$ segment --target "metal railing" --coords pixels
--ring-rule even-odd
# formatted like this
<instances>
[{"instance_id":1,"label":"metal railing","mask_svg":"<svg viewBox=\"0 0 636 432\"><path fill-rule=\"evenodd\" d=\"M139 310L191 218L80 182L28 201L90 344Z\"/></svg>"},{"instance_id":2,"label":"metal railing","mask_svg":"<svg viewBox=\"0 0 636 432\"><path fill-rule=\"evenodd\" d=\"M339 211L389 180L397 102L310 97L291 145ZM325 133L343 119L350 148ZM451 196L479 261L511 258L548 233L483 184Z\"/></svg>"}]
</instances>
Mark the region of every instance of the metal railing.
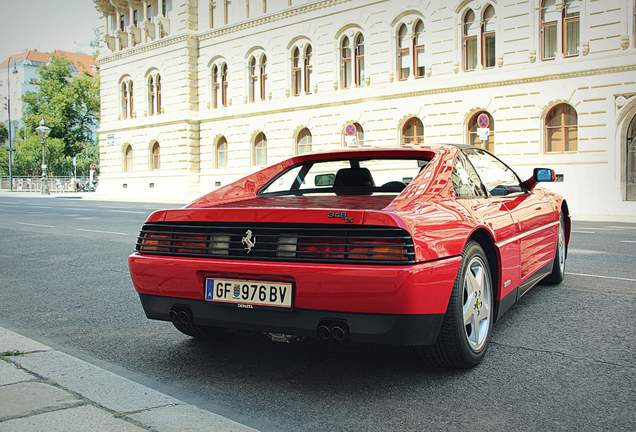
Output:
<instances>
[{"instance_id":1,"label":"metal railing","mask_svg":"<svg viewBox=\"0 0 636 432\"><path fill-rule=\"evenodd\" d=\"M89 177L48 177L47 181L50 193L76 192L89 183ZM40 192L42 187L42 181L41 177L17 177L13 176L13 191L18 192ZM0 177L0 190L6 191L10 190L10 186L9 177Z\"/></svg>"}]
</instances>

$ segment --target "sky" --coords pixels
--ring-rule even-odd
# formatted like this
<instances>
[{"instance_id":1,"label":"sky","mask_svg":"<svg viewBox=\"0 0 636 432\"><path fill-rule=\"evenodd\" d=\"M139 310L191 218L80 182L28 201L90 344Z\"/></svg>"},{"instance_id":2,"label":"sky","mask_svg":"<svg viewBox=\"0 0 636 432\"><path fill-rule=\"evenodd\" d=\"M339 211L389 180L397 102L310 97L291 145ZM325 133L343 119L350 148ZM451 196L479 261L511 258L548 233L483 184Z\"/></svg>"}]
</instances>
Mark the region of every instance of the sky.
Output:
<instances>
[{"instance_id":1,"label":"sky","mask_svg":"<svg viewBox=\"0 0 636 432\"><path fill-rule=\"evenodd\" d=\"M93 29L100 25L100 16L97 11L92 0L0 0L0 61L11 54L21 52L27 49L35 49L48 52L58 49L68 51L77 51L92 54L93 49L89 46L94 37Z\"/></svg>"}]
</instances>

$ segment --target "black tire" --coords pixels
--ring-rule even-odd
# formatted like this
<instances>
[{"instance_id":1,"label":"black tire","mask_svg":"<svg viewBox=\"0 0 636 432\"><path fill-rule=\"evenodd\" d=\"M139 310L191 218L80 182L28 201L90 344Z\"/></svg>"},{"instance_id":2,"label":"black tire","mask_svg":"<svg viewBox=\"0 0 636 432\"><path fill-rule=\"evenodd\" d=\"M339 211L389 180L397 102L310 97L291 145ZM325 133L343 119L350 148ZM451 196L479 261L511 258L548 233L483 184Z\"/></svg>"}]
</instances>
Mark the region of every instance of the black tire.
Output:
<instances>
[{"instance_id":1,"label":"black tire","mask_svg":"<svg viewBox=\"0 0 636 432\"><path fill-rule=\"evenodd\" d=\"M420 357L425 363L439 367L463 369L473 367L481 362L488 348L494 320L495 300L494 286L487 257L482 247L476 242L471 240L467 244L462 255L462 263L452 290L447 311L444 317L437 340L434 345L417 347L416 349ZM485 264L485 274L490 284L491 300L490 298L489 326L482 346L476 350L469 344L466 327L463 316L464 290L464 283L469 264L475 257L479 257Z\"/></svg>"},{"instance_id":2,"label":"black tire","mask_svg":"<svg viewBox=\"0 0 636 432\"><path fill-rule=\"evenodd\" d=\"M204 341L207 340L222 339L226 334L225 329L214 327L201 326L194 324L188 324L182 323L172 322L175 328L182 333L195 339Z\"/></svg>"},{"instance_id":3,"label":"black tire","mask_svg":"<svg viewBox=\"0 0 636 432\"><path fill-rule=\"evenodd\" d=\"M565 241L565 224L563 214L560 218L559 232L557 238L557 248L553 264L551 273L542 280L540 284L547 285L558 285L563 281L565 274L565 268L567 257L567 245ZM563 257L563 264L561 267L560 263L561 253ZM560 242L560 236L563 236L563 240Z\"/></svg>"}]
</instances>

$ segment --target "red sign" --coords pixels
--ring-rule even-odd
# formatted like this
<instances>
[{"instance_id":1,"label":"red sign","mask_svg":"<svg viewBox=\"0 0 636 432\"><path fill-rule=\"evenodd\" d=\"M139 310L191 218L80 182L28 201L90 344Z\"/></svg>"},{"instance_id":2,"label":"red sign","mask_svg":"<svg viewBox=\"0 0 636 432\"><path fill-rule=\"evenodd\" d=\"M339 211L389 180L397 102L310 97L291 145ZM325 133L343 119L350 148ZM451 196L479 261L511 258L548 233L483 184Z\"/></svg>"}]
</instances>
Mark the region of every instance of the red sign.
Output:
<instances>
[{"instance_id":1,"label":"red sign","mask_svg":"<svg viewBox=\"0 0 636 432\"><path fill-rule=\"evenodd\" d=\"M345 130L345 134L348 136L355 136L356 134L356 128L354 124L353 124L350 123L346 125Z\"/></svg>"},{"instance_id":2,"label":"red sign","mask_svg":"<svg viewBox=\"0 0 636 432\"><path fill-rule=\"evenodd\" d=\"M488 128L490 123L490 121L489 117L486 113L482 113L478 116L477 121L477 123L480 128Z\"/></svg>"},{"instance_id":3,"label":"red sign","mask_svg":"<svg viewBox=\"0 0 636 432\"><path fill-rule=\"evenodd\" d=\"M94 170L95 168L96 170L96 165L95 163L91 163L89 166L89 168Z\"/></svg>"}]
</instances>

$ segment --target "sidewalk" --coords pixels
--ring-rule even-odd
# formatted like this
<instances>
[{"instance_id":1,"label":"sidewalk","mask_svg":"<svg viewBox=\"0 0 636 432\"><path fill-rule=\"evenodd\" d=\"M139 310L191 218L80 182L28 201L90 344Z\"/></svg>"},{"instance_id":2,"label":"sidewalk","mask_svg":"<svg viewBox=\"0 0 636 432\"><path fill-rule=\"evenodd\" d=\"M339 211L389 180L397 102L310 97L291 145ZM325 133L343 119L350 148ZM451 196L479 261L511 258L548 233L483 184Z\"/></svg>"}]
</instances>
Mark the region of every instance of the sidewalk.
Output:
<instances>
[{"instance_id":1,"label":"sidewalk","mask_svg":"<svg viewBox=\"0 0 636 432\"><path fill-rule=\"evenodd\" d=\"M9 198L56 198L73 200L75 199L79 200L117 202L144 203L156 203L169 204L183 206L197 198L200 195L184 196L177 199L154 195L137 195L133 196L117 195L107 195L96 192L81 192L53 193L49 195L42 195L36 192L12 192L5 190L0 190L0 199L4 197Z\"/></svg>"},{"instance_id":2,"label":"sidewalk","mask_svg":"<svg viewBox=\"0 0 636 432\"><path fill-rule=\"evenodd\" d=\"M214 432L252 432L256 431L226 418L198 408L144 386L37 342L0 327L0 432L84 432L88 431L111 432L193 432L197 431Z\"/></svg>"}]
</instances>

